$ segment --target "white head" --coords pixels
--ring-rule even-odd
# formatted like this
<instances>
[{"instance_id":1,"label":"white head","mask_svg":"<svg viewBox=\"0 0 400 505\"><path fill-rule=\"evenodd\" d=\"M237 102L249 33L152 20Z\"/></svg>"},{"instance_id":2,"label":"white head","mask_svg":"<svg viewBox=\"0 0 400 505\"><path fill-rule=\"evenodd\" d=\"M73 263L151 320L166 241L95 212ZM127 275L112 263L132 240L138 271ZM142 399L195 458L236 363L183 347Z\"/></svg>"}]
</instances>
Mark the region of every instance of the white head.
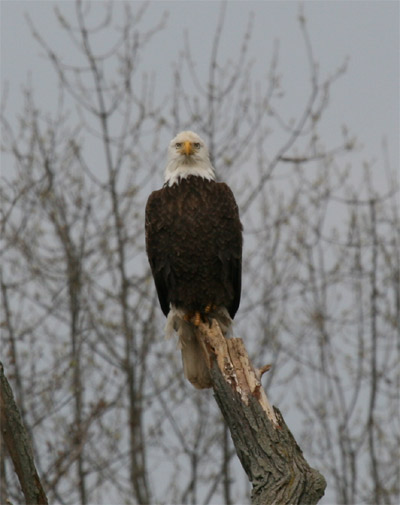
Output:
<instances>
[{"instance_id":1,"label":"white head","mask_svg":"<svg viewBox=\"0 0 400 505\"><path fill-rule=\"evenodd\" d=\"M165 172L165 183L170 186L191 175L198 176L210 180L215 180L215 172L210 162L208 150L203 140L195 133L191 131L182 131L171 141L168 150L168 160Z\"/></svg>"}]
</instances>

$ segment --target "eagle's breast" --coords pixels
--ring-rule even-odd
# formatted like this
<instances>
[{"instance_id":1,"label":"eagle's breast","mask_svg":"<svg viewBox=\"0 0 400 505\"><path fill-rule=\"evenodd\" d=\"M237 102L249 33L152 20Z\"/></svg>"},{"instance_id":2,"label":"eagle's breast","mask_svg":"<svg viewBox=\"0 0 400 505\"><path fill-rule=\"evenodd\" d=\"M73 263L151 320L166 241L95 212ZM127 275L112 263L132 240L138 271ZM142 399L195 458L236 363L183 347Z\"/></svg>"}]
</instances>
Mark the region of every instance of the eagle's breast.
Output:
<instances>
[{"instance_id":1,"label":"eagle's breast","mask_svg":"<svg viewBox=\"0 0 400 505\"><path fill-rule=\"evenodd\" d=\"M171 186L167 186L151 194L146 209L146 246L162 309L167 314L171 303L188 311L195 310L202 311L209 303L228 308L232 318L237 309L240 297L240 287L242 239L242 230L236 203L229 187L225 184L193 176Z\"/></svg>"}]
</instances>

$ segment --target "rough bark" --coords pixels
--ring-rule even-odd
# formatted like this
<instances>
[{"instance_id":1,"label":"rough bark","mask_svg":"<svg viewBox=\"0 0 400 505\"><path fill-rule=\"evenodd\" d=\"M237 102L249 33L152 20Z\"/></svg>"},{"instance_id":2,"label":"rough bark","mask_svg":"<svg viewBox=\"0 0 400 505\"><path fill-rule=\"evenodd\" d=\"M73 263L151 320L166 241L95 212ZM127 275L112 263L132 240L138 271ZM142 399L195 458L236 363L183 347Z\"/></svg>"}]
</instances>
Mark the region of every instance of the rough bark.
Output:
<instances>
[{"instance_id":1,"label":"rough bark","mask_svg":"<svg viewBox=\"0 0 400 505\"><path fill-rule=\"evenodd\" d=\"M32 505L47 505L48 502L35 467L31 445L16 404L13 395L11 388L5 376L2 363L0 363L0 418L1 430L5 445L12 460L27 504Z\"/></svg>"},{"instance_id":2,"label":"rough bark","mask_svg":"<svg viewBox=\"0 0 400 505\"><path fill-rule=\"evenodd\" d=\"M261 505L276 504L283 505L316 504L323 495L326 485L324 477L316 470L310 467L305 459L299 446L285 423L279 410L271 406L260 382L261 372L253 368L241 339L224 339L217 323L213 320L211 326L201 323L196 334L206 356L212 377L214 395L230 431L240 461L253 487L251 497L252 505Z\"/></svg>"}]
</instances>

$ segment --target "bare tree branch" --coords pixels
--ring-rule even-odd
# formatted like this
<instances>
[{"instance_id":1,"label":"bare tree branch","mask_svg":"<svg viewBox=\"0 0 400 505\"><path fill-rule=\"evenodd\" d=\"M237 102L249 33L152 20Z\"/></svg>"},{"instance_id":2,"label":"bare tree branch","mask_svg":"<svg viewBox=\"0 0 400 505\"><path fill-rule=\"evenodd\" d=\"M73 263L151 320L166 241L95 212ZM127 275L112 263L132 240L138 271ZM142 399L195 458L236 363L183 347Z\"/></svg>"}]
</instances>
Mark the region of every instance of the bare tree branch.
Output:
<instances>
[{"instance_id":1,"label":"bare tree branch","mask_svg":"<svg viewBox=\"0 0 400 505\"><path fill-rule=\"evenodd\" d=\"M13 462L15 470L18 476L20 484L26 500L29 505L48 505L47 498L41 484L40 479L35 466L30 442L14 399L12 391L7 379L4 374L3 364L0 362L0 420L1 430L5 445Z\"/></svg>"},{"instance_id":2,"label":"bare tree branch","mask_svg":"<svg viewBox=\"0 0 400 505\"><path fill-rule=\"evenodd\" d=\"M323 495L326 485L324 477L318 472L310 467L304 458L301 450L286 425L280 412L275 408L271 407L256 372L251 364L241 338L224 339L217 323L214 319L209 327L205 322L201 324L196 332L211 371L214 395L229 428L239 458L253 486L252 493L252 505L276 504L291 505L306 503L312 505L317 503Z\"/></svg>"}]
</instances>

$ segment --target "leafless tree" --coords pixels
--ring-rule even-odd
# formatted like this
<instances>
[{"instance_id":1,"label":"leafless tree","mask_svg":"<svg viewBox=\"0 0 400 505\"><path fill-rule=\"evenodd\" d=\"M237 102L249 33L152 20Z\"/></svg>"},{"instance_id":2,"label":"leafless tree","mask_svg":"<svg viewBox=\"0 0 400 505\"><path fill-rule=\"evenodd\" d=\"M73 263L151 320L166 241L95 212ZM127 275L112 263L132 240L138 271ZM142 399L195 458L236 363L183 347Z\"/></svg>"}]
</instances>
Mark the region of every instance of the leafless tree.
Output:
<instances>
[{"instance_id":1,"label":"leafless tree","mask_svg":"<svg viewBox=\"0 0 400 505\"><path fill-rule=\"evenodd\" d=\"M383 161L379 171L387 173L387 187L376 187L373 168L367 166L359 181L347 167L357 145L354 137L344 129L341 145L327 147L319 132L320 120L329 114L329 90L346 70L346 63L326 78L319 73L304 16L298 16L310 75L308 100L293 122L281 114L278 100L283 85L279 76L279 45L274 46L266 83L254 82L249 44L252 33L252 16L244 28L239 57L232 63L221 56L226 4L222 7L212 46L208 75L197 73L189 35L184 35L184 50L172 76L173 87L166 97L158 98L156 78L142 72L140 64L149 42L160 35L167 21L164 15L145 31L146 5L135 10L124 4L92 4L77 1L74 21L55 9L57 22L70 41L69 61L55 52L45 33L31 32L59 78L58 106L49 112L37 106L33 89L27 85L19 118L9 118L4 104L2 111L4 176L1 185L2 251L3 362L24 422L31 436L37 466L50 503L244 503L250 492L215 401L208 392L197 392L184 382L175 342L163 340L163 323L144 252L143 223L144 205L149 192L160 185L166 142L180 129L191 128L206 138L217 173L235 189L245 227L244 287L235 332L248 336L248 327L258 340L247 343L253 359L274 364L264 383L311 462L328 479L328 496L339 503L395 503L398 496L398 435L399 380L400 252L398 190L392 167ZM1 498L21 502L21 494L6 452L1 451ZM269 151L271 131L280 130L281 144Z\"/></svg>"}]
</instances>

